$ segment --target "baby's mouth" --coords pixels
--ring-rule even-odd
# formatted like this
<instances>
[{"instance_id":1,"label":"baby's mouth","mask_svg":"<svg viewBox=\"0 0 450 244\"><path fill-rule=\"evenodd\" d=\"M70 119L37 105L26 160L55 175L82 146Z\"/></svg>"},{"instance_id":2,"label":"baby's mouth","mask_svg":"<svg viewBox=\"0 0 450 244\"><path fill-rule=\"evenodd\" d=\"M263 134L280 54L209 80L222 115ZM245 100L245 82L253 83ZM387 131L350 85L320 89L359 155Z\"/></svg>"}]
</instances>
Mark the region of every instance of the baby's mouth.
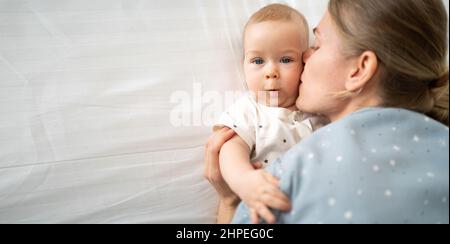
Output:
<instances>
[{"instance_id":1,"label":"baby's mouth","mask_svg":"<svg viewBox=\"0 0 450 244\"><path fill-rule=\"evenodd\" d=\"M274 107L278 107L279 105L279 98L280 94L278 90L274 91L270 91L268 92L269 98L267 102L268 102L267 106Z\"/></svg>"},{"instance_id":2,"label":"baby's mouth","mask_svg":"<svg viewBox=\"0 0 450 244\"><path fill-rule=\"evenodd\" d=\"M263 91L257 92L255 97L258 103L263 104L270 107L278 107L279 104L280 92L279 90L267 90Z\"/></svg>"},{"instance_id":3,"label":"baby's mouth","mask_svg":"<svg viewBox=\"0 0 450 244\"><path fill-rule=\"evenodd\" d=\"M269 96L272 97L278 96L279 92L278 90L271 90L273 91L268 91Z\"/></svg>"}]
</instances>

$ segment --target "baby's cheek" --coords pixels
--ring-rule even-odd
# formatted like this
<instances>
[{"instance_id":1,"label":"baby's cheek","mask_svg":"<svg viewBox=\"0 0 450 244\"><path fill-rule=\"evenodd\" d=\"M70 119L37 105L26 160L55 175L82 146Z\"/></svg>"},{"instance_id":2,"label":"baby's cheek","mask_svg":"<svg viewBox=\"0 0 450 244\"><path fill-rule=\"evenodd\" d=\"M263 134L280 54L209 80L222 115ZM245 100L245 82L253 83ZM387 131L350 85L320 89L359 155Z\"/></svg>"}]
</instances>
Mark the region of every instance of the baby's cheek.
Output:
<instances>
[{"instance_id":1,"label":"baby's cheek","mask_svg":"<svg viewBox=\"0 0 450 244\"><path fill-rule=\"evenodd\" d=\"M257 72L255 72L255 70L250 67L246 66L244 66L245 81L246 81L247 86L250 91L256 91L260 90L257 88L261 85L259 85L259 81L257 76Z\"/></svg>"},{"instance_id":2,"label":"baby's cheek","mask_svg":"<svg viewBox=\"0 0 450 244\"><path fill-rule=\"evenodd\" d=\"M303 63L302 63L299 68L299 74L301 77L301 73L302 74L304 70L304 66Z\"/></svg>"},{"instance_id":3,"label":"baby's cheek","mask_svg":"<svg viewBox=\"0 0 450 244\"><path fill-rule=\"evenodd\" d=\"M258 83L260 83L257 79L253 78L249 78L248 80L247 78L247 84L248 88L250 91L254 91L256 92L261 90L260 88L260 84Z\"/></svg>"},{"instance_id":4,"label":"baby's cheek","mask_svg":"<svg viewBox=\"0 0 450 244\"><path fill-rule=\"evenodd\" d=\"M296 67L292 69L291 69L288 76L289 78L289 82L291 87L292 86L294 87L299 85L301 74L303 68L299 69L300 68Z\"/></svg>"},{"instance_id":5,"label":"baby's cheek","mask_svg":"<svg viewBox=\"0 0 450 244\"><path fill-rule=\"evenodd\" d=\"M295 80L291 80L286 86L285 88L285 92L289 95L287 96L297 96L299 91L299 81Z\"/></svg>"}]
</instances>

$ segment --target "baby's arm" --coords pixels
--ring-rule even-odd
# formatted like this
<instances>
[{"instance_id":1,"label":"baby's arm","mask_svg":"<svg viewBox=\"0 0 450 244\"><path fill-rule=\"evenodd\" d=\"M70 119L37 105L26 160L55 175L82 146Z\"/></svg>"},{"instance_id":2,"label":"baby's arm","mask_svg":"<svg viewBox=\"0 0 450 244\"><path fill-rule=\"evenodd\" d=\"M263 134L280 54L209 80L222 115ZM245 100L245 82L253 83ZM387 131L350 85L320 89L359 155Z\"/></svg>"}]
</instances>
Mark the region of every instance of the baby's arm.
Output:
<instances>
[{"instance_id":1,"label":"baby's arm","mask_svg":"<svg viewBox=\"0 0 450 244\"><path fill-rule=\"evenodd\" d=\"M223 177L233 191L250 207L252 218L254 223L258 223L258 216L262 217L269 223L275 223L275 217L270 211L268 207L283 210L290 210L290 201L281 191L278 187L278 180L269 173L262 170L255 170L251 164L250 159L250 148L237 134L233 138L224 144L220 151L220 168Z\"/></svg>"},{"instance_id":2,"label":"baby's arm","mask_svg":"<svg viewBox=\"0 0 450 244\"><path fill-rule=\"evenodd\" d=\"M223 177L233 191L237 193L241 185L240 180L242 179L242 175L254 170L250 162L250 148L242 138L236 135L224 144L220 151L220 169L222 173Z\"/></svg>"}]
</instances>

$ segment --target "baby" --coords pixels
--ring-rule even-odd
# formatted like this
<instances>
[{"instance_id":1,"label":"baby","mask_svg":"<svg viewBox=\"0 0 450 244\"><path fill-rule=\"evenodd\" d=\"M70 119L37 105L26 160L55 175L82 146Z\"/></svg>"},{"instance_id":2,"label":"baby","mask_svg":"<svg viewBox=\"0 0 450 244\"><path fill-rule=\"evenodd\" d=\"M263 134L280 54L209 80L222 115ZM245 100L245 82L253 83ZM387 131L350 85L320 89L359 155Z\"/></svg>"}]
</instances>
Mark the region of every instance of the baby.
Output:
<instances>
[{"instance_id":1,"label":"baby","mask_svg":"<svg viewBox=\"0 0 450 244\"><path fill-rule=\"evenodd\" d=\"M280 4L272 4L263 8L254 14L245 26L244 35L244 70L246 82L251 95L241 98L224 113L214 127L215 131L225 126L234 130L236 134L233 138L224 144L220 152L220 167L223 177L233 191L254 211L253 216L267 216L271 202L283 200L283 195L279 189L276 180L262 170L254 170L252 163L261 162L265 167L320 126L320 119L296 110L296 101L299 94L300 77L303 70L302 53L308 48L309 30L305 18L296 10L288 6Z\"/></svg>"}]
</instances>

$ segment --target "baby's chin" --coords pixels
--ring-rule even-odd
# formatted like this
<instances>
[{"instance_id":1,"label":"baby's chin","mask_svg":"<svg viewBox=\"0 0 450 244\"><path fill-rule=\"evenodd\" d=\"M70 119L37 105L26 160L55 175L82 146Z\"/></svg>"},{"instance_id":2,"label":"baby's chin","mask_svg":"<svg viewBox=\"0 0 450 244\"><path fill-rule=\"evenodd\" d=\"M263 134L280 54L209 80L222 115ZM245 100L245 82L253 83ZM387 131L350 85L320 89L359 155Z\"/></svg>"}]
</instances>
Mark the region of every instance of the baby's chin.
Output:
<instances>
[{"instance_id":1,"label":"baby's chin","mask_svg":"<svg viewBox=\"0 0 450 244\"><path fill-rule=\"evenodd\" d=\"M278 103L278 107L284 108L292 110L297 110L296 105L297 99L298 101L297 96L295 97L291 97L285 98L283 97L279 99Z\"/></svg>"},{"instance_id":2,"label":"baby's chin","mask_svg":"<svg viewBox=\"0 0 450 244\"><path fill-rule=\"evenodd\" d=\"M296 103L295 101L290 103L289 103L281 107L288 109L292 111L294 111L298 110L297 105L296 107Z\"/></svg>"}]
</instances>

